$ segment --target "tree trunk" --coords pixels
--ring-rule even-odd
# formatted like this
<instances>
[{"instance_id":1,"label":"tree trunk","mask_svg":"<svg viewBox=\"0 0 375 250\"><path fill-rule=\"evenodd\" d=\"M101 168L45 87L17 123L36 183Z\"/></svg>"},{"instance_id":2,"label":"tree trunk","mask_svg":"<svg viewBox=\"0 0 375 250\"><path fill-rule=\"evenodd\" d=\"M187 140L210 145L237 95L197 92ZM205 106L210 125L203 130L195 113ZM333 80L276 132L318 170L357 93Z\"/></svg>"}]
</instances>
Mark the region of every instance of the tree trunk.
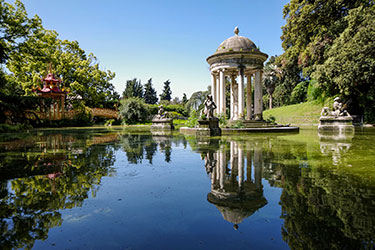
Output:
<instances>
[{"instance_id":1,"label":"tree trunk","mask_svg":"<svg viewBox=\"0 0 375 250\"><path fill-rule=\"evenodd\" d=\"M272 95L268 96L270 97L269 100L269 109L272 109L272 99L273 101Z\"/></svg>"}]
</instances>

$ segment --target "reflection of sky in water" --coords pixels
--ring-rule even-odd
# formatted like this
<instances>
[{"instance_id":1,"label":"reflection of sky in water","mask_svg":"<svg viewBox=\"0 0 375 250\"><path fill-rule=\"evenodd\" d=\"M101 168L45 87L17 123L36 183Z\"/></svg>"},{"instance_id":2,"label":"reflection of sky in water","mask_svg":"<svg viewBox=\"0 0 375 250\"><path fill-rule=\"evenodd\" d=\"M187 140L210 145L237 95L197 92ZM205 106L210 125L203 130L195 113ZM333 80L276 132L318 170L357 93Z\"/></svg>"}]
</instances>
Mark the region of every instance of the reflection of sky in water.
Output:
<instances>
[{"instance_id":1,"label":"reflection of sky in water","mask_svg":"<svg viewBox=\"0 0 375 250\"><path fill-rule=\"evenodd\" d=\"M34 249L49 249L53 246L60 249L211 249L285 249L302 246L297 242L305 242L311 232L327 246L332 246L334 242L358 244L350 238L351 232L359 229L355 223L345 225L350 231L344 231L340 226L347 221L335 214L337 209L354 218L375 215L374 208L367 203L375 195L362 195L366 187L350 179L359 173L339 172L334 174L330 169L349 164L355 166L357 149L362 145L351 139L345 142L351 146L345 151L320 151L328 146L334 148L342 142L319 140L316 134L271 137L263 136L235 139L226 137L220 141L200 143L193 138L184 143L184 137L153 136L149 135L121 135L115 140L103 137L89 139L90 151L77 147L70 143L73 152L81 152L75 161L59 157L66 163L70 160L76 174L67 171L70 165L60 165L58 170L64 174L54 179L41 175L32 178L40 179L57 189L64 186L60 181L82 178L84 174L96 176L96 172L80 172L79 162L82 158L99 157L100 161L93 161L87 170L100 166L97 170L110 169L99 178L100 182L84 191L88 196L71 208L60 209L62 225L51 226L46 241L35 240ZM347 204L354 196L362 206L353 211L348 210L350 206L340 207L340 203ZM104 144L95 147L95 140L106 143L114 155L103 155ZM323 237L328 228L337 239ZM7 181L8 194L15 194ZM368 184L368 193L374 192L374 187ZM93 179L87 178L79 185L83 185ZM310 245L319 246L313 239ZM113 160L104 164L104 158ZM328 190L336 184L337 190ZM363 228L373 228L362 224ZM234 229L236 222L239 229ZM297 241L293 241L291 234Z\"/></svg>"}]
</instances>

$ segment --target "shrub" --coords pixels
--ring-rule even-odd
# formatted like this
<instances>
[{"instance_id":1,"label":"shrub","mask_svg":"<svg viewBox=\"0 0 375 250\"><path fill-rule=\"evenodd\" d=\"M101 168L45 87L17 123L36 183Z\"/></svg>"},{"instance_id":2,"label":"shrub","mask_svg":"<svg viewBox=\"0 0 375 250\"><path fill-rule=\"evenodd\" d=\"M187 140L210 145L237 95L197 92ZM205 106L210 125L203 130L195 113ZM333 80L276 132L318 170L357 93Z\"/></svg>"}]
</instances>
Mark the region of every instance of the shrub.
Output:
<instances>
[{"instance_id":1,"label":"shrub","mask_svg":"<svg viewBox=\"0 0 375 250\"><path fill-rule=\"evenodd\" d=\"M120 115L123 120L124 123L129 124L141 123L146 121L148 116L148 110L146 105L143 100L142 100L138 98L129 98L121 101L120 109Z\"/></svg>"},{"instance_id":2,"label":"shrub","mask_svg":"<svg viewBox=\"0 0 375 250\"><path fill-rule=\"evenodd\" d=\"M199 116L196 110L195 109L191 109L189 118L188 119L186 123L186 124L189 128L193 128L197 126L198 126L198 120Z\"/></svg>"},{"instance_id":3,"label":"shrub","mask_svg":"<svg viewBox=\"0 0 375 250\"><path fill-rule=\"evenodd\" d=\"M227 119L225 114L220 114L218 115L219 121L219 123L221 127L225 127L227 124Z\"/></svg>"},{"instance_id":4,"label":"shrub","mask_svg":"<svg viewBox=\"0 0 375 250\"><path fill-rule=\"evenodd\" d=\"M175 119L179 119L183 118L182 114L179 113L174 111L170 111L172 112L167 112L167 117Z\"/></svg>"},{"instance_id":5,"label":"shrub","mask_svg":"<svg viewBox=\"0 0 375 250\"><path fill-rule=\"evenodd\" d=\"M93 125L94 123L90 108L87 107L82 104L77 107L77 109L78 113L74 116L73 120L74 120L73 124L80 124L77 126L84 126Z\"/></svg>"},{"instance_id":6,"label":"shrub","mask_svg":"<svg viewBox=\"0 0 375 250\"><path fill-rule=\"evenodd\" d=\"M244 128L245 127L243 121L239 120L238 119L235 123L235 124L232 125L231 128Z\"/></svg>"},{"instance_id":7,"label":"shrub","mask_svg":"<svg viewBox=\"0 0 375 250\"><path fill-rule=\"evenodd\" d=\"M275 124L276 118L272 115L270 115L266 120L266 121L271 123L274 124Z\"/></svg>"},{"instance_id":8,"label":"shrub","mask_svg":"<svg viewBox=\"0 0 375 250\"><path fill-rule=\"evenodd\" d=\"M185 105L178 104L170 105L166 105L162 104L164 109L165 111L170 112L176 112L180 114L185 117L189 116L188 115L188 113L184 106ZM147 104L147 107L150 115L155 115L158 113L159 107L161 104Z\"/></svg>"},{"instance_id":9,"label":"shrub","mask_svg":"<svg viewBox=\"0 0 375 250\"><path fill-rule=\"evenodd\" d=\"M112 126L112 123L116 120L112 119L110 119L106 121L104 125L107 126Z\"/></svg>"}]
</instances>

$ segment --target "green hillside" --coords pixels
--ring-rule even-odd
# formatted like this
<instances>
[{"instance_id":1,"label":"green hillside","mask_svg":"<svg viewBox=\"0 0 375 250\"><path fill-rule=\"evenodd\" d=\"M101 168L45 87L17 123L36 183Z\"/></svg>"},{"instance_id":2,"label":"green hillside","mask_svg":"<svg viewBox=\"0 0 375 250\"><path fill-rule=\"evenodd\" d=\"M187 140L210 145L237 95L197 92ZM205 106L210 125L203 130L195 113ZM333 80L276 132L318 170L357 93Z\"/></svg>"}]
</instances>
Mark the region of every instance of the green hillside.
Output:
<instances>
[{"instance_id":1,"label":"green hillside","mask_svg":"<svg viewBox=\"0 0 375 250\"><path fill-rule=\"evenodd\" d=\"M302 126L317 126L319 122L319 119L321 111L324 106L329 106L329 104L325 104L312 101L313 102L308 102L281 107L270 110L265 110L263 114L264 119L268 119L270 116L274 116L276 119L276 123L281 124L288 124Z\"/></svg>"}]
</instances>

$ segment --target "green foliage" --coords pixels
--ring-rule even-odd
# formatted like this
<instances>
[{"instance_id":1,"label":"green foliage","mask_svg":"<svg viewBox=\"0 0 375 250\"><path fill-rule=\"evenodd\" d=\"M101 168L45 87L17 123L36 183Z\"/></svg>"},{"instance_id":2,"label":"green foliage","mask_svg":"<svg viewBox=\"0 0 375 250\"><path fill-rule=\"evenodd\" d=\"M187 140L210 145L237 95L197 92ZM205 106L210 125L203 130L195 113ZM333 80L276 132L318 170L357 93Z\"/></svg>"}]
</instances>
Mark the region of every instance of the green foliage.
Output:
<instances>
[{"instance_id":1,"label":"green foliage","mask_svg":"<svg viewBox=\"0 0 375 250\"><path fill-rule=\"evenodd\" d=\"M87 55L85 51L80 48L77 41L60 40L56 31L45 30L42 26L23 43L18 50L10 53L6 66L13 74L8 77L13 81L22 87L28 95L32 95L32 90L41 86L40 78L47 74L47 65L51 63L54 73L63 80L62 87L68 91L68 95L73 97L80 96L86 105L90 107L96 107L102 102L118 99L118 94L114 91L114 87L110 81L116 76L113 72L100 70L96 57L92 54Z\"/></svg>"},{"instance_id":2,"label":"green foliage","mask_svg":"<svg viewBox=\"0 0 375 250\"><path fill-rule=\"evenodd\" d=\"M275 89L275 96L282 100L283 104L288 104L290 101L301 100L302 88L297 88L298 92L294 94L292 100L288 98L299 82L313 78L317 80L318 84L309 85L308 100L339 95L349 107L349 112L353 114L375 113L374 103L375 99L375 91L373 87L375 71L375 47L374 43L375 29L374 19L375 11L374 1L360 0L356 1L346 0L320 0L314 1L304 0L300 1L292 0L283 9L286 25L282 27L283 32L282 39L282 45L285 51L276 61L282 71L281 85Z\"/></svg>"},{"instance_id":3,"label":"green foliage","mask_svg":"<svg viewBox=\"0 0 375 250\"><path fill-rule=\"evenodd\" d=\"M175 119L178 119L183 118L183 115L180 113L174 111L170 111L168 112L167 113L167 117Z\"/></svg>"},{"instance_id":4,"label":"green foliage","mask_svg":"<svg viewBox=\"0 0 375 250\"><path fill-rule=\"evenodd\" d=\"M185 109L184 105L180 104L175 104L171 105L168 105L164 106L165 111L176 112L181 114L186 117L188 114L187 110Z\"/></svg>"},{"instance_id":5,"label":"green foliage","mask_svg":"<svg viewBox=\"0 0 375 250\"><path fill-rule=\"evenodd\" d=\"M274 124L276 123L276 118L272 115L270 115L266 120L266 121L271 123Z\"/></svg>"},{"instance_id":6,"label":"green foliage","mask_svg":"<svg viewBox=\"0 0 375 250\"><path fill-rule=\"evenodd\" d=\"M298 103L305 102L307 98L307 93L309 85L309 81L303 81L299 83L298 83L294 89L293 89L291 97L291 102L294 103Z\"/></svg>"},{"instance_id":7,"label":"green foliage","mask_svg":"<svg viewBox=\"0 0 375 250\"><path fill-rule=\"evenodd\" d=\"M171 104L171 102L167 100L160 100L159 102L159 106L160 105L166 106Z\"/></svg>"},{"instance_id":8,"label":"green foliage","mask_svg":"<svg viewBox=\"0 0 375 250\"><path fill-rule=\"evenodd\" d=\"M313 74L319 82L322 89L331 96L336 95L341 95L343 99L350 100L352 108L349 112L353 114L358 114L358 110L367 113L375 113L375 107L375 42L373 38L375 37L375 5L369 7L361 7L350 10L348 15L343 20L349 24L346 28L333 43L330 49L327 53L328 58L323 64L318 66L316 72Z\"/></svg>"},{"instance_id":9,"label":"green foliage","mask_svg":"<svg viewBox=\"0 0 375 250\"><path fill-rule=\"evenodd\" d=\"M14 5L1 1L0 10L0 63L3 64L0 70L0 91L5 95L17 96L26 94L31 96L33 88L41 87L40 78L46 75L47 71L47 64L51 63L59 77L63 79L63 88L69 91L69 95L74 96L81 96L86 105L91 106L96 106L98 102L110 101L119 98L113 86L110 82L114 77L114 73L107 71L101 71L94 55L92 54L86 55L85 51L81 49L76 41L72 42L58 39L58 34L54 31L45 30L42 25L41 20L38 16L29 19L23 4L19 1L15 1Z\"/></svg>"},{"instance_id":10,"label":"green foliage","mask_svg":"<svg viewBox=\"0 0 375 250\"><path fill-rule=\"evenodd\" d=\"M203 107L204 99L205 101L206 97L209 93L208 91L197 91L196 93L195 91L185 105L186 110L190 110L189 111L193 109L197 111L199 111L204 108Z\"/></svg>"},{"instance_id":11,"label":"green foliage","mask_svg":"<svg viewBox=\"0 0 375 250\"><path fill-rule=\"evenodd\" d=\"M324 99L322 88L320 88L317 81L315 80L310 80L309 83L307 93L307 100L310 101L316 100L319 101L323 101Z\"/></svg>"},{"instance_id":12,"label":"green foliage","mask_svg":"<svg viewBox=\"0 0 375 250\"><path fill-rule=\"evenodd\" d=\"M0 133L18 132L29 129L32 129L32 127L31 125L21 124L12 125L10 124L0 124Z\"/></svg>"},{"instance_id":13,"label":"green foliage","mask_svg":"<svg viewBox=\"0 0 375 250\"><path fill-rule=\"evenodd\" d=\"M185 108L184 105L180 104L166 104L168 105L163 105L164 110L170 112L175 112L181 114L181 116L186 117L188 116L188 113ZM151 105L147 105L148 111L150 115L155 115L157 114L159 109L159 105L155 104Z\"/></svg>"},{"instance_id":14,"label":"green foliage","mask_svg":"<svg viewBox=\"0 0 375 250\"><path fill-rule=\"evenodd\" d=\"M137 78L135 78L131 80L127 80L125 89L123 92L123 98L143 98L143 88L140 80L137 80Z\"/></svg>"},{"instance_id":15,"label":"green foliage","mask_svg":"<svg viewBox=\"0 0 375 250\"><path fill-rule=\"evenodd\" d=\"M186 104L188 101L187 97L185 93L183 93L182 104Z\"/></svg>"},{"instance_id":16,"label":"green foliage","mask_svg":"<svg viewBox=\"0 0 375 250\"><path fill-rule=\"evenodd\" d=\"M146 84L144 86L144 99L146 104L156 104L158 100L156 91L155 90L152 86L152 78L150 78Z\"/></svg>"},{"instance_id":17,"label":"green foliage","mask_svg":"<svg viewBox=\"0 0 375 250\"><path fill-rule=\"evenodd\" d=\"M74 119L77 124L81 124L81 126L93 125L93 119L90 108L87 107L82 104L81 103L75 110L79 112L74 116Z\"/></svg>"},{"instance_id":18,"label":"green foliage","mask_svg":"<svg viewBox=\"0 0 375 250\"><path fill-rule=\"evenodd\" d=\"M243 121L239 120L237 120L237 121L229 127L234 128L244 128L245 127Z\"/></svg>"},{"instance_id":19,"label":"green foliage","mask_svg":"<svg viewBox=\"0 0 375 250\"><path fill-rule=\"evenodd\" d=\"M222 127L226 127L228 122L227 123L227 118L225 114L219 114L218 117L220 126Z\"/></svg>"},{"instance_id":20,"label":"green foliage","mask_svg":"<svg viewBox=\"0 0 375 250\"><path fill-rule=\"evenodd\" d=\"M142 99L136 98L130 98L126 99L121 100L120 112L120 116L122 117L124 123L129 124L133 124L138 123L145 122L148 117L148 110L146 105Z\"/></svg>"},{"instance_id":21,"label":"green foliage","mask_svg":"<svg viewBox=\"0 0 375 250\"><path fill-rule=\"evenodd\" d=\"M186 123L186 126L190 127L188 128L193 128L198 126L198 121L199 117L198 113L195 109L191 109L190 111L190 115Z\"/></svg>"},{"instance_id":22,"label":"green foliage","mask_svg":"<svg viewBox=\"0 0 375 250\"><path fill-rule=\"evenodd\" d=\"M160 100L164 100L171 101L172 97L171 96L172 92L170 86L170 81L168 80L164 82L164 86L162 94L160 96Z\"/></svg>"},{"instance_id":23,"label":"green foliage","mask_svg":"<svg viewBox=\"0 0 375 250\"><path fill-rule=\"evenodd\" d=\"M110 119L106 121L104 125L107 126L112 126L112 123L116 121L114 119Z\"/></svg>"}]
</instances>

